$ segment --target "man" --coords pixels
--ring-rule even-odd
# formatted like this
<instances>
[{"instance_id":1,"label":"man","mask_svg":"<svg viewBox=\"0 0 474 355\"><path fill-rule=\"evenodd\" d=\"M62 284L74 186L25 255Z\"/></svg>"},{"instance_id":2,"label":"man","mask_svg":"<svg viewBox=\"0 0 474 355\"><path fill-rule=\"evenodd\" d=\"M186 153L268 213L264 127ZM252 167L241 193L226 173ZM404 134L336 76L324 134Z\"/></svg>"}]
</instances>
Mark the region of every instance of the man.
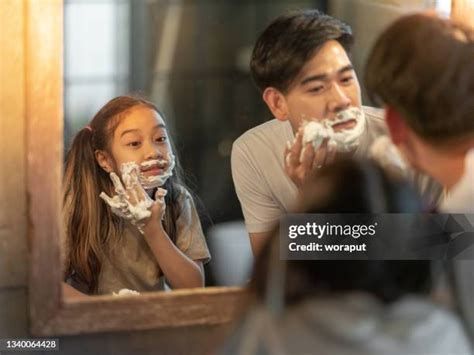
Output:
<instances>
[{"instance_id":1,"label":"man","mask_svg":"<svg viewBox=\"0 0 474 355\"><path fill-rule=\"evenodd\" d=\"M416 169L431 176L445 187L447 194L440 207L441 211L452 213L474 213L474 31L452 22L429 15L418 14L404 17L392 24L378 39L369 57L366 72L366 85L372 97L380 99L385 105L385 116L392 140L410 164ZM472 307L473 293L472 283L474 266L472 260L459 260L452 263L452 274L459 307L464 315L469 332L474 340L474 311ZM462 257L467 258L468 253L474 248L471 240L461 239L463 246Z\"/></svg>"},{"instance_id":2,"label":"man","mask_svg":"<svg viewBox=\"0 0 474 355\"><path fill-rule=\"evenodd\" d=\"M404 17L392 24L378 39L369 57L366 68L366 85L371 97L385 103L385 117L392 141L412 167L432 177L446 188L447 195L440 208L447 212L474 213L474 32L458 24L429 15L416 14Z\"/></svg>"},{"instance_id":3,"label":"man","mask_svg":"<svg viewBox=\"0 0 474 355\"><path fill-rule=\"evenodd\" d=\"M339 148L326 139L314 150L311 143L304 144L302 128L305 121L335 122L338 113L351 108L360 108L365 114L360 121L353 119L332 126L330 130L344 135L349 151L357 157L368 156L371 143L386 132L382 112L361 105L360 87L349 56L353 40L350 27L338 20L315 10L307 10L293 13L279 17L270 24L259 37L254 48L250 65L253 78L262 93L263 99L276 118L246 132L234 142L232 153L232 173L235 186L242 208L254 255L258 254L281 215L291 210L297 195L298 189L312 172L332 160Z\"/></svg>"}]
</instances>

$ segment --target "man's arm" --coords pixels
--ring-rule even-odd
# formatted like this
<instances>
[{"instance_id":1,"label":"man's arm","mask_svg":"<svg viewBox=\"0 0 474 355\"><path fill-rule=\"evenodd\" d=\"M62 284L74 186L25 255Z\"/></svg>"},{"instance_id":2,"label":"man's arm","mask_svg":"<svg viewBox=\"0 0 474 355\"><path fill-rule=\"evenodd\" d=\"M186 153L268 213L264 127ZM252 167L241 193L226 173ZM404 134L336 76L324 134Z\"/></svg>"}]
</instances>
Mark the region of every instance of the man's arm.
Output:
<instances>
[{"instance_id":1,"label":"man's arm","mask_svg":"<svg viewBox=\"0 0 474 355\"><path fill-rule=\"evenodd\" d=\"M249 233L249 235L252 251L255 258L259 256L265 245L270 238L273 232L269 231L268 232L254 233Z\"/></svg>"}]
</instances>

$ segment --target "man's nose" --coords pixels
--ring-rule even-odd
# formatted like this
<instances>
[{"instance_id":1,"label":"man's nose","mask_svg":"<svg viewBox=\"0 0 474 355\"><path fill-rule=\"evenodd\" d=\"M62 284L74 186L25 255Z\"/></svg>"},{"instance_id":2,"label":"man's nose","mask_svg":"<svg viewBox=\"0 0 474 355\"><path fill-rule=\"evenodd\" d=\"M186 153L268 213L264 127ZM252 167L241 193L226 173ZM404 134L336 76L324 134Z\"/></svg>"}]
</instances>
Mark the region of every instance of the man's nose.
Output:
<instances>
[{"instance_id":1,"label":"man's nose","mask_svg":"<svg viewBox=\"0 0 474 355\"><path fill-rule=\"evenodd\" d=\"M329 100L328 107L330 112L338 112L346 109L350 107L351 106L351 102L350 97L349 97L341 86L337 84L334 84L331 89L330 95L331 95Z\"/></svg>"}]
</instances>

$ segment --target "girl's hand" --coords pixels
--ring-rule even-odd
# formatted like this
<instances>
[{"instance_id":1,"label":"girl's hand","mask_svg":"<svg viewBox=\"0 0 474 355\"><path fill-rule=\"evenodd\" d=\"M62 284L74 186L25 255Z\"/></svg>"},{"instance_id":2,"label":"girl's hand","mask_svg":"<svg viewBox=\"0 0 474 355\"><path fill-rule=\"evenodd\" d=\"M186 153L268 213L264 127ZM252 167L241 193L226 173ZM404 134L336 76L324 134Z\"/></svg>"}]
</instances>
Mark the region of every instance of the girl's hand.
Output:
<instances>
[{"instance_id":1,"label":"girl's hand","mask_svg":"<svg viewBox=\"0 0 474 355\"><path fill-rule=\"evenodd\" d=\"M166 207L165 201L165 197L167 194L167 190L162 188L158 187L156 192L155 195L155 201L151 209L152 215L153 216L154 215L158 216L158 220L163 220L164 218Z\"/></svg>"},{"instance_id":2,"label":"girl's hand","mask_svg":"<svg viewBox=\"0 0 474 355\"><path fill-rule=\"evenodd\" d=\"M118 194L110 198L104 191L99 195L111 208L113 213L122 218L129 220L132 224L136 225L141 232L143 227L148 223L148 220L152 214L151 209L155 204L153 200L148 195L139 182L138 176L138 166L137 168L133 168L126 174L122 174L125 185L125 188L120 179L114 172L110 173L110 177L114 185L115 191Z\"/></svg>"}]
</instances>

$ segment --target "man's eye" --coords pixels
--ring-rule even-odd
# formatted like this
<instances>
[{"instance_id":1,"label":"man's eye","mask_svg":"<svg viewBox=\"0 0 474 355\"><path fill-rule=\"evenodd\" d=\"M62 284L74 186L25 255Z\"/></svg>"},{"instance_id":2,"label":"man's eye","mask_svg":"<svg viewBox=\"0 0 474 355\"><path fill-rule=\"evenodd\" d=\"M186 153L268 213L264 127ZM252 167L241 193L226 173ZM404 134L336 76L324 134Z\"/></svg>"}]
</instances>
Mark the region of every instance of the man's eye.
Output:
<instances>
[{"instance_id":1,"label":"man's eye","mask_svg":"<svg viewBox=\"0 0 474 355\"><path fill-rule=\"evenodd\" d=\"M344 83L349 83L353 80L353 76L348 76L350 77L345 77L340 80Z\"/></svg>"},{"instance_id":2,"label":"man's eye","mask_svg":"<svg viewBox=\"0 0 474 355\"><path fill-rule=\"evenodd\" d=\"M318 93L323 91L324 90L324 86L319 86L309 89L309 92L314 93Z\"/></svg>"},{"instance_id":3,"label":"man's eye","mask_svg":"<svg viewBox=\"0 0 474 355\"><path fill-rule=\"evenodd\" d=\"M134 142L127 143L127 146L136 147L140 146L141 142L137 141L132 141Z\"/></svg>"}]
</instances>

